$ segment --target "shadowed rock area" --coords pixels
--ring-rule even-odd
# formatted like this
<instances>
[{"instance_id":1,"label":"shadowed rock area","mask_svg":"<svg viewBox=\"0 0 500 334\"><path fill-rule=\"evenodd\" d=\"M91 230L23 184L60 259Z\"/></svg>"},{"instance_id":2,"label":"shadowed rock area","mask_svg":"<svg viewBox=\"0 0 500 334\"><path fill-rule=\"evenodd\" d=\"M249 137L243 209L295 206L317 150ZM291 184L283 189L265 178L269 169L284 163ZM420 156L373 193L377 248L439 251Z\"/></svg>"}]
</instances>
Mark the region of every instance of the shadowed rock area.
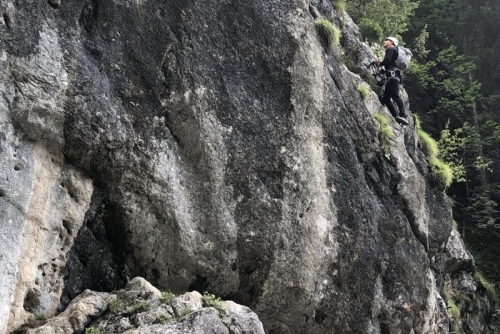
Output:
<instances>
[{"instance_id":1,"label":"shadowed rock area","mask_svg":"<svg viewBox=\"0 0 500 334\"><path fill-rule=\"evenodd\" d=\"M3 0L0 6L0 81L1 173L0 182L1 301L0 331L13 330L37 314L53 315L66 309L72 300L89 289L106 301L106 293L123 288L132 277L142 276L158 288L179 294L194 290L211 293L254 309L267 333L448 333L450 324L444 299L445 247L452 230L450 200L427 180L428 169L412 125L404 128L394 122L373 91L364 100L357 88L367 84L362 78L364 65L375 56L359 39L359 33L349 17L336 15L329 1L133 0L94 0L26 1ZM318 15L329 18L342 32L342 44L327 48L321 42L313 22ZM380 126L373 116L378 112L386 116L394 133L387 151L379 138ZM355 62L357 71L344 65L346 56ZM80 320L87 327L91 319Z\"/></svg>"}]
</instances>

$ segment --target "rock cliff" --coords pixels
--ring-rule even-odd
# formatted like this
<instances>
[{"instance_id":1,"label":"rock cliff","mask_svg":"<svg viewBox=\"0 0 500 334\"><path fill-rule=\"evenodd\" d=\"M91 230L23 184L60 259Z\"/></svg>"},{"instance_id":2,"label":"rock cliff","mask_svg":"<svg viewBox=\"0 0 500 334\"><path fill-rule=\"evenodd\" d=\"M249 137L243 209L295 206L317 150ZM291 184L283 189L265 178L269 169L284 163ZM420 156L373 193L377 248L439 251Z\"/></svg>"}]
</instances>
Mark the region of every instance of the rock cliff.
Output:
<instances>
[{"instance_id":1,"label":"rock cliff","mask_svg":"<svg viewBox=\"0 0 500 334\"><path fill-rule=\"evenodd\" d=\"M2 0L0 7L0 90L0 151L1 267L0 306L0 332L13 330L35 314L53 315L65 309L71 300L87 289L108 292L120 289L132 278L140 275L162 290L208 292L253 308L269 333L448 333L450 324L444 300L445 246L452 230L450 200L427 180L428 168L412 126L398 126L371 90L363 99L358 88L367 85L360 75L373 52L358 40L357 28L346 15L336 14L329 1L135 0ZM324 16L342 30L342 45L324 46L315 28L315 17ZM394 135L384 142L379 136L381 126L373 116L378 112L387 117ZM344 64L346 58L355 63L349 70Z\"/></svg>"}]
</instances>

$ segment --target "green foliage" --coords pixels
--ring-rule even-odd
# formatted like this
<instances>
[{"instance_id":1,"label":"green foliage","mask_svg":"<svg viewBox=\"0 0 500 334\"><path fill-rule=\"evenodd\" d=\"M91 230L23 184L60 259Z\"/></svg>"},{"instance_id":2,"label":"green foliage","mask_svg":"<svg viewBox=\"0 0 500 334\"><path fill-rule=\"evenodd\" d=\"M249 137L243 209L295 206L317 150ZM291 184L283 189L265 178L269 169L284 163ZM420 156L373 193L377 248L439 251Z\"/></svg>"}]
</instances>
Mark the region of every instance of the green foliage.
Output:
<instances>
[{"instance_id":1,"label":"green foliage","mask_svg":"<svg viewBox=\"0 0 500 334\"><path fill-rule=\"evenodd\" d=\"M390 155L390 140L394 135L393 131L392 130L389 126L389 121L386 116L379 112L378 112L374 114L374 117L378 122L380 126L379 137L379 139L382 145L383 150L386 155Z\"/></svg>"},{"instance_id":2,"label":"green foliage","mask_svg":"<svg viewBox=\"0 0 500 334\"><path fill-rule=\"evenodd\" d=\"M121 299L117 298L116 298L109 303L108 308L110 311L111 312L116 314L119 313L122 306L122 302Z\"/></svg>"},{"instance_id":3,"label":"green foliage","mask_svg":"<svg viewBox=\"0 0 500 334\"><path fill-rule=\"evenodd\" d=\"M453 172L451 168L444 162L437 158L428 158L428 162L431 169L431 179L439 189L446 190L451 184L453 180Z\"/></svg>"},{"instance_id":4,"label":"green foliage","mask_svg":"<svg viewBox=\"0 0 500 334\"><path fill-rule=\"evenodd\" d=\"M370 95L370 91L369 87L368 87L364 85L361 85L357 87L358 92L360 93L363 100L364 101L366 102L368 99Z\"/></svg>"},{"instance_id":5,"label":"green foliage","mask_svg":"<svg viewBox=\"0 0 500 334\"><path fill-rule=\"evenodd\" d=\"M160 324L164 325L172 321L173 319L170 315L164 314L159 314L156 318L154 322Z\"/></svg>"},{"instance_id":6,"label":"green foliage","mask_svg":"<svg viewBox=\"0 0 500 334\"><path fill-rule=\"evenodd\" d=\"M371 42L379 42L384 38L384 34L382 29L379 23L369 18L363 18L360 23L359 25L360 31L363 37L367 40Z\"/></svg>"},{"instance_id":7,"label":"green foliage","mask_svg":"<svg viewBox=\"0 0 500 334\"><path fill-rule=\"evenodd\" d=\"M333 2L334 9L335 8L339 14L342 14L346 12L347 4L345 0L337 0Z\"/></svg>"},{"instance_id":8,"label":"green foliage","mask_svg":"<svg viewBox=\"0 0 500 334\"><path fill-rule=\"evenodd\" d=\"M85 334L106 334L106 331L103 330L99 328L92 326L85 329Z\"/></svg>"},{"instance_id":9,"label":"green foliage","mask_svg":"<svg viewBox=\"0 0 500 334\"><path fill-rule=\"evenodd\" d=\"M187 315L191 313L192 312L193 312L191 308L187 307L188 308L183 309L181 312L180 316L182 317Z\"/></svg>"},{"instance_id":10,"label":"green foliage","mask_svg":"<svg viewBox=\"0 0 500 334\"><path fill-rule=\"evenodd\" d=\"M452 298L447 299L448 308L448 312L450 317L454 320L453 323L455 333L463 333L461 327L462 320L461 313L460 309Z\"/></svg>"},{"instance_id":11,"label":"green foliage","mask_svg":"<svg viewBox=\"0 0 500 334\"><path fill-rule=\"evenodd\" d=\"M382 30L384 36L392 35L393 36L400 34L406 31L409 23L409 19L413 16L415 10L418 6L418 2L407 0L346 0L349 14L353 17L355 21L360 22L366 18L378 23Z\"/></svg>"},{"instance_id":12,"label":"green foliage","mask_svg":"<svg viewBox=\"0 0 500 334\"><path fill-rule=\"evenodd\" d=\"M129 314L130 315L138 313L143 312L149 309L151 305L150 302L144 301L142 302L140 302L126 309L125 313Z\"/></svg>"},{"instance_id":13,"label":"green foliage","mask_svg":"<svg viewBox=\"0 0 500 334\"><path fill-rule=\"evenodd\" d=\"M439 154L439 150L437 142L427 133L424 130L420 129L417 132L418 137L420 140L421 150L430 158L437 158Z\"/></svg>"},{"instance_id":14,"label":"green foliage","mask_svg":"<svg viewBox=\"0 0 500 334\"><path fill-rule=\"evenodd\" d=\"M439 189L446 190L451 184L453 180L453 171L451 167L446 163L442 161L439 157L440 153L438 144L430 135L420 128L420 124L418 121L417 126L417 134L420 140L420 144L422 151L426 154L428 163L431 170L431 180Z\"/></svg>"},{"instance_id":15,"label":"green foliage","mask_svg":"<svg viewBox=\"0 0 500 334\"><path fill-rule=\"evenodd\" d=\"M168 291L163 291L159 297L159 301L162 303L168 303L176 297L176 295L175 294Z\"/></svg>"},{"instance_id":16,"label":"green foliage","mask_svg":"<svg viewBox=\"0 0 500 334\"><path fill-rule=\"evenodd\" d=\"M214 307L218 309L220 309L222 306L222 300L214 295L207 292L205 292L202 297L202 300L203 306L208 307Z\"/></svg>"},{"instance_id":17,"label":"green foliage","mask_svg":"<svg viewBox=\"0 0 500 334\"><path fill-rule=\"evenodd\" d=\"M497 305L499 304L499 297L494 285L487 280L482 272L478 271L476 271L475 276L476 281L484 288L489 299Z\"/></svg>"},{"instance_id":18,"label":"green foliage","mask_svg":"<svg viewBox=\"0 0 500 334\"><path fill-rule=\"evenodd\" d=\"M316 28L326 47L330 48L334 45L339 44L341 36L341 31L332 24L328 19L324 18L318 18L315 22Z\"/></svg>"}]
</instances>

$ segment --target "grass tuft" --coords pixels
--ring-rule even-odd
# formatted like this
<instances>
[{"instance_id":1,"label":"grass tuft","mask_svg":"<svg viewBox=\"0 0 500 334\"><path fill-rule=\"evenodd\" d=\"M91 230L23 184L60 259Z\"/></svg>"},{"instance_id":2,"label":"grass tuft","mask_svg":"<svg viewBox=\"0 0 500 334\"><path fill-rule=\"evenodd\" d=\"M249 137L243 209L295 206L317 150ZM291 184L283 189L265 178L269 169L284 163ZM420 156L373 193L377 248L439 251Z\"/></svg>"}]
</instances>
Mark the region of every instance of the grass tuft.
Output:
<instances>
[{"instance_id":1,"label":"grass tuft","mask_svg":"<svg viewBox=\"0 0 500 334\"><path fill-rule=\"evenodd\" d=\"M338 45L340 41L341 35L341 31L332 24L328 19L324 18L318 18L315 22L316 28L323 41L327 48L331 48L334 45Z\"/></svg>"},{"instance_id":2,"label":"grass tuft","mask_svg":"<svg viewBox=\"0 0 500 334\"><path fill-rule=\"evenodd\" d=\"M445 163L437 158L428 158L428 162L431 169L431 179L439 189L446 190L451 184L453 180L453 172L450 166Z\"/></svg>"},{"instance_id":3,"label":"grass tuft","mask_svg":"<svg viewBox=\"0 0 500 334\"><path fill-rule=\"evenodd\" d=\"M361 85L357 87L358 92L360 93L364 102L368 102L367 101L370 95L370 90L367 86L363 85Z\"/></svg>"},{"instance_id":4,"label":"grass tuft","mask_svg":"<svg viewBox=\"0 0 500 334\"><path fill-rule=\"evenodd\" d=\"M388 155L390 154L390 140L394 135L393 131L392 130L389 126L389 121L387 117L381 113L379 112L378 112L374 114L374 117L378 122L380 126L379 137L379 139L381 143L385 154Z\"/></svg>"},{"instance_id":5,"label":"grass tuft","mask_svg":"<svg viewBox=\"0 0 500 334\"><path fill-rule=\"evenodd\" d=\"M421 129L418 129L417 132L421 145L421 150L430 158L437 158L439 154L439 150L437 142L427 133Z\"/></svg>"},{"instance_id":6,"label":"grass tuft","mask_svg":"<svg viewBox=\"0 0 500 334\"><path fill-rule=\"evenodd\" d=\"M347 9L347 4L345 0L337 0L333 2L333 5L336 10L339 14L345 14Z\"/></svg>"}]
</instances>

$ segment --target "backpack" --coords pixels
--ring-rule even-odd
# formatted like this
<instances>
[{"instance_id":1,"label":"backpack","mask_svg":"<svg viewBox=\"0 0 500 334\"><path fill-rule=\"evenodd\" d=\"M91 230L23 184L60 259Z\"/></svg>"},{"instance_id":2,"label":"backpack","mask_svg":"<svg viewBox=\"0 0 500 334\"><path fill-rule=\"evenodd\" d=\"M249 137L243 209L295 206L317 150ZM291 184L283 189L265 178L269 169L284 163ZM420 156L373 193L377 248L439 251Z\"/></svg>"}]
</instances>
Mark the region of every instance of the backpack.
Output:
<instances>
[{"instance_id":1,"label":"backpack","mask_svg":"<svg viewBox=\"0 0 500 334\"><path fill-rule=\"evenodd\" d=\"M411 50L407 48L400 46L398 48L397 46L398 54L398 55L395 61L395 66L401 70L405 70L408 67L411 60L412 54Z\"/></svg>"}]
</instances>

